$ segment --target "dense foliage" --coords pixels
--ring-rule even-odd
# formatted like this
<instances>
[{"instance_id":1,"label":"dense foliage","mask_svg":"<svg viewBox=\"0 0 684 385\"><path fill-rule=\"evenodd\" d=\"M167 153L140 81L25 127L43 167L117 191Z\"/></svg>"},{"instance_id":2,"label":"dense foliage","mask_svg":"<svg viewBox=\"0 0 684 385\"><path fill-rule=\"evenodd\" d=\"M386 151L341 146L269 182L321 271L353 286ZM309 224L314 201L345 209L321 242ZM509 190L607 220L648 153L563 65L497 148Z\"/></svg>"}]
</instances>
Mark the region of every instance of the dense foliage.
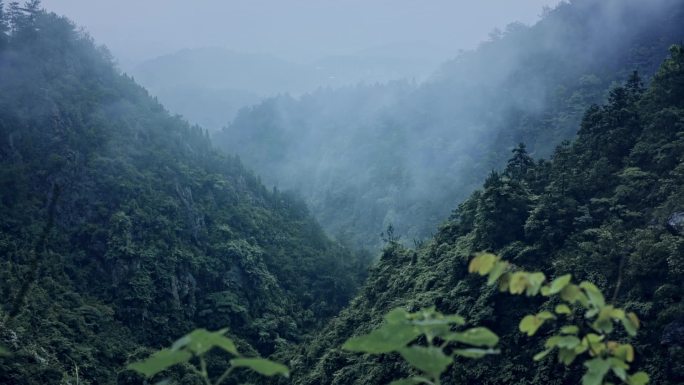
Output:
<instances>
[{"instance_id":1,"label":"dense foliage","mask_svg":"<svg viewBox=\"0 0 684 385\"><path fill-rule=\"evenodd\" d=\"M366 259L329 240L297 196L266 187L235 158L213 150L207 132L171 115L130 78L117 72L108 53L66 19L40 10L39 0L0 8L0 384L138 384L161 372L181 384L233 382L232 373L257 382L263 379L230 368L250 368L260 374L289 374L289 366L293 379L272 378L302 385L382 384L420 374L434 384L576 384L584 377L596 384L607 373L643 385L647 371L653 384L675 385L684 382L684 50L674 45L665 59L664 47L682 37L680 0L622 1L577 0L560 5L533 28L516 27L449 65L432 81L420 86L408 83L329 90L298 100L282 97L245 112L218 137L224 148L245 150L269 182L277 176L298 185L331 231L356 246L377 247L377 234L392 222L384 236L386 247L358 296L348 304L365 274ZM485 184L462 202L433 238L409 250L396 235L423 236L446 208L483 180ZM511 294L543 294L529 298L502 293L469 272L479 272ZM549 160L534 160L532 155L550 154L557 141L577 136L555 148ZM557 321L568 318L578 327L556 330ZM577 358L586 359L587 369L565 365ZM459 330L462 318L442 314L461 314L474 328ZM484 250L501 256L485 253L468 266L470 256ZM521 140L506 164L503 154ZM345 350L378 354L363 356Z\"/></svg>"},{"instance_id":2,"label":"dense foliage","mask_svg":"<svg viewBox=\"0 0 684 385\"><path fill-rule=\"evenodd\" d=\"M219 146L238 154L268 182L284 189L295 189L301 193L324 228L333 236L352 245L375 249L382 244L379 234L391 223L406 244L429 237L456 204L464 199L482 183L488 171L504 166L509 150L522 141L534 157L547 157L562 140L573 138L585 109L594 103L602 103L614 82L623 82L635 68L649 79L666 56L669 45L684 40L684 4L678 0L572 0L548 11L535 26L513 24L474 51L465 52L444 66L428 81L420 85L398 82L385 85L363 85L336 90L324 89L296 99L287 96L277 97L245 110L215 138Z\"/></svg>"},{"instance_id":3,"label":"dense foliage","mask_svg":"<svg viewBox=\"0 0 684 385\"><path fill-rule=\"evenodd\" d=\"M433 305L442 312L462 315L471 323L489 328L501 337L502 355L454 366L442 377L442 383L512 384L569 384L579 382L583 370L565 370L550 354L532 367L532 356L543 350L544 342L552 331L541 327L534 337L519 334L520 320L528 313L536 314L539 306L553 307L558 303L541 299L537 302L509 297L467 274L468 257L479 250L493 250L515 265L554 277L570 273L577 279L594 282L607 299L629 312L638 313L644 327L632 344L639 355L633 365L649 373L653 384L677 384L684 382L684 286L684 137L684 48L675 45L646 90L636 73L623 85L612 90L607 104L587 109L575 141L558 146L550 161L533 161L522 146L518 147L503 172L492 172L482 188L461 204L433 239L417 250L407 249L395 242L387 247L359 296L308 345L300 348L290 361L297 384L353 384L386 383L409 374L408 367L392 355L383 355L370 361L340 350L346 338L372 330L387 312L399 306L411 311ZM523 330L531 331L540 319L527 320Z\"/></svg>"},{"instance_id":4,"label":"dense foliage","mask_svg":"<svg viewBox=\"0 0 684 385\"><path fill-rule=\"evenodd\" d=\"M309 214L303 202L290 195L266 189L236 158L222 156L212 149L205 131L168 114L147 92L114 68L108 54L67 20L40 10L38 0L25 5L9 4L0 17L0 296L0 344L14 355L0 359L0 384L57 384L78 375L81 384L135 381L134 373L122 371L127 362L145 352L142 347L160 347L198 326L214 329L228 327L247 353L255 349L267 355L278 345L296 341L340 310L355 291L364 271L363 261L328 239Z\"/></svg>"}]
</instances>

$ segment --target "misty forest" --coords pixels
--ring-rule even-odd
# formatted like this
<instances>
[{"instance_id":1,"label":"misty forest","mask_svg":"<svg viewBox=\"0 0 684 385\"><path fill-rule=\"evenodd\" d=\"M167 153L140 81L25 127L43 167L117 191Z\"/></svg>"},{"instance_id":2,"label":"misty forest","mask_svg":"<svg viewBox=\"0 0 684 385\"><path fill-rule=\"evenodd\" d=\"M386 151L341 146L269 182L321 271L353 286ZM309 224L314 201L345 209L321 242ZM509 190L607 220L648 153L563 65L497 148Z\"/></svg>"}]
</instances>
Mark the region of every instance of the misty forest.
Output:
<instances>
[{"instance_id":1,"label":"misty forest","mask_svg":"<svg viewBox=\"0 0 684 385\"><path fill-rule=\"evenodd\" d=\"M0 3L0 385L180 384L361 385L523 384L538 385L684 385L684 1L678 0L374 1L149 1L30 0Z\"/></svg>"}]
</instances>

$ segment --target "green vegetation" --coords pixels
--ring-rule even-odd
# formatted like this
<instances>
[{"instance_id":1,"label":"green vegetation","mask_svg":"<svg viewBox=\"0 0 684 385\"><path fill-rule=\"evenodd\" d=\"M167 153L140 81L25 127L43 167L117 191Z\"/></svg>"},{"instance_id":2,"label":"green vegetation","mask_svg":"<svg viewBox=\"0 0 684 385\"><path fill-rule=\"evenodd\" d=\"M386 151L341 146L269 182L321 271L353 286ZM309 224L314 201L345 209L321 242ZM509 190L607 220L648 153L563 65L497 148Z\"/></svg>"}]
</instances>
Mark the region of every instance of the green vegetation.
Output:
<instances>
[{"instance_id":1,"label":"green vegetation","mask_svg":"<svg viewBox=\"0 0 684 385\"><path fill-rule=\"evenodd\" d=\"M466 321L458 315L444 315L438 312L434 308L424 309L415 313L409 313L403 309L397 308L385 315L385 323L379 328L367 335L351 338L343 345L344 349L351 351L375 354L382 354L396 352L413 367L422 373L417 376L393 381L391 385L419 384L423 383L431 385L440 384L440 377L453 362L453 357L458 356L470 358L480 358L485 355L499 353L493 348L497 343L499 338L487 328L476 327L461 331L453 331L451 326L462 326ZM419 338L425 341L426 346L418 344L408 344ZM465 344L471 347L454 348L455 343Z\"/></svg>"},{"instance_id":2,"label":"green vegetation","mask_svg":"<svg viewBox=\"0 0 684 385\"><path fill-rule=\"evenodd\" d=\"M571 282L572 276L568 274L560 276L545 285L546 277L542 272L528 272L514 269L511 264L490 253L484 253L472 259L468 267L469 272L488 276L487 285L498 285L500 291L512 294L524 294L529 297L539 295L547 297L558 296L561 301L557 301L554 308L525 316L520 322L519 329L529 336L535 335L541 326L548 321L556 321L560 318L567 318L565 324L559 327L558 333L549 337L544 344L545 350L535 355L533 359L538 362L553 351L558 349L558 361L568 366L573 363L575 359L584 355L591 357L583 363L587 370L582 378L582 385L597 385L613 383L605 381L605 377L611 372L620 380L630 385L644 385L649 381L649 377L644 371L628 375L629 363L634 361L635 355L633 345L608 339L614 328L615 321L621 323L628 335L634 337L640 324L635 313L625 311L607 303L599 288L587 280L577 284Z\"/></svg>"},{"instance_id":3,"label":"green vegetation","mask_svg":"<svg viewBox=\"0 0 684 385\"><path fill-rule=\"evenodd\" d=\"M564 317L572 321L579 312L584 311L577 324L566 324L559 327L558 334L548 338L545 343L546 350L533 356L534 361L540 361L553 350L558 349L558 361L569 367L577 357L584 355L591 357L583 363L587 370L582 378L582 385L613 384L604 380L611 372L620 380L629 385L643 385L649 382L649 376L644 371L628 375L629 363L634 361L635 353L632 345L607 339L614 329L614 322L620 322L631 337L635 336L639 327L639 321L636 315L607 304L601 291L592 283L584 281L576 285L571 282L571 275L563 275L545 284L546 276L541 272L528 272L517 270L509 263L490 253L482 253L469 261L468 272L486 276L488 286L497 285L500 291L531 296L541 295L546 297L559 296L563 302L556 305L554 310L544 310L536 314L526 316L520 321L519 330L532 337L545 322ZM421 375L393 381L390 385L424 384L433 385L441 383L441 376L453 362L451 357L481 358L488 354L500 353L492 348L499 342L499 337L487 328L476 327L460 332L451 330L452 325L464 325L464 319L457 315L445 316L431 308L411 314L398 307L385 315L385 323L379 328L366 335L349 339L342 347L347 350L375 354L398 352L412 367L420 371ZM455 342L464 343L478 348L456 348L450 345ZM419 338L428 345L405 345ZM582 336L582 330L591 330Z\"/></svg>"},{"instance_id":4,"label":"green vegetation","mask_svg":"<svg viewBox=\"0 0 684 385\"><path fill-rule=\"evenodd\" d=\"M287 377L289 376L289 370L285 366L259 357L245 358L238 351L236 346L232 340L224 336L226 329L215 332L210 332L204 329L198 329L176 341L170 348L158 351L143 361L130 364L128 367L148 377L152 377L172 366L188 362L195 357L199 361L199 367L191 366L192 370L203 379L206 385L218 385L224 382L235 369L246 368L265 376L281 375ZM228 367L213 383L209 377L205 355L214 348L218 348L237 358L230 359Z\"/></svg>"},{"instance_id":5,"label":"green vegetation","mask_svg":"<svg viewBox=\"0 0 684 385\"><path fill-rule=\"evenodd\" d=\"M306 346L278 354L280 358L290 356L294 384L382 384L411 375L411 368L392 354L361 358L339 349L349 337L373 331L387 312L399 306L412 313L431 304L446 314L460 314L472 324L489 328L500 337L501 355L451 365L441 377L442 384L476 383L481 384L525 383L550 385L582 382L583 370L575 365L567 369L549 355L539 353L556 348L563 362L569 362L577 353L599 359L590 363L588 383L596 383L608 369L620 379L622 363L609 360L619 354L631 366L648 373L653 384L678 384L683 380L684 344L680 334L684 315L684 233L677 219L684 205L684 48L675 45L647 89L637 74L611 91L607 105L588 108L575 141L559 146L550 160L533 161L521 145L502 172L491 172L483 187L462 203L431 241L412 251L395 242L389 244L358 297ZM508 264L493 258L482 266L470 269L493 275L488 286L468 272L468 257L481 250L495 252L516 268L508 274L507 292L535 294L531 299L499 293L494 284ZM631 349L624 343L638 324L630 313L638 313L644 328L630 343L638 353L630 363ZM626 380L640 383L645 377L635 374ZM546 277L556 277L547 290L543 289ZM572 283L568 275L595 285ZM613 321L624 325L613 329ZM544 274L531 274L524 271L538 271Z\"/></svg>"},{"instance_id":6,"label":"green vegetation","mask_svg":"<svg viewBox=\"0 0 684 385\"><path fill-rule=\"evenodd\" d=\"M461 59L444 70L457 72L508 55L505 48L520 38L531 51L524 71L482 89L482 98L454 109L456 115L469 109L487 113L451 122L477 132L479 119L500 134L461 152L472 140L441 152L437 145L452 126L429 124L450 121L451 91L474 93L482 83L460 88L444 77L398 105L396 130L349 128L361 134L351 146L379 137L379 147L359 147L377 166L358 179L354 173L327 176L333 188L346 180L378 182L368 191L363 183L316 201L368 240L389 224L387 212L400 213L406 224L414 214L418 228L459 195L432 176L453 185L459 170L469 169L462 192L484 180L430 239L409 249L401 242L402 224L387 227L383 254L367 273L368 255L354 253L327 237L297 195L267 188L235 158L213 149L207 132L172 115L112 64L111 56L65 18L43 12L36 0L0 8L0 329L0 384L144 384L155 379L184 385L249 383L300 384L466 384L597 385L614 383L675 385L684 382L684 61L684 47L675 45L657 70L650 64L661 61L660 49L681 31L679 6L658 26L645 16L619 44L580 55L593 27L603 32L602 17L591 18L598 2L583 0L561 5L537 27L511 31ZM519 109L509 103L537 85L531 78L551 87L566 87L540 110ZM424 158L407 165L394 157L406 142L415 143L421 154L446 154L443 159ZM257 124L251 132L265 148L285 149ZM573 136L577 137L558 146L548 160L534 160L527 148L539 155L557 139ZM561 54L539 43L553 30L552 45L573 41ZM637 56L648 70L648 86L634 69ZM426 180L412 180L403 168L426 171ZM498 154L521 139L507 163ZM407 125L412 100L419 100L417 118ZM575 87L578 77L593 85L583 91ZM415 186L440 192L418 195ZM602 69L598 83L587 71ZM600 106L603 90L618 77ZM436 132L414 130L424 123ZM354 222L363 214L373 218L367 222ZM268 129L273 116L261 115ZM333 147L345 137L331 138Z\"/></svg>"},{"instance_id":7,"label":"green vegetation","mask_svg":"<svg viewBox=\"0 0 684 385\"><path fill-rule=\"evenodd\" d=\"M73 383L77 375L81 384L138 384L142 378L129 371L122 371L126 364L196 328L215 330L228 326L245 356L268 355L279 346L298 342L341 310L364 277L366 261L328 239L310 215L304 203L290 194L265 188L236 158L223 156L212 148L205 131L168 114L147 92L115 68L108 53L66 19L41 11L37 1L24 6L9 4L0 20L0 189L0 344L13 356L0 359L0 384L46 384ZM180 367L173 375L190 383L195 375ZM223 364L211 361L209 371ZM53 186L60 186L57 199Z\"/></svg>"}]
</instances>

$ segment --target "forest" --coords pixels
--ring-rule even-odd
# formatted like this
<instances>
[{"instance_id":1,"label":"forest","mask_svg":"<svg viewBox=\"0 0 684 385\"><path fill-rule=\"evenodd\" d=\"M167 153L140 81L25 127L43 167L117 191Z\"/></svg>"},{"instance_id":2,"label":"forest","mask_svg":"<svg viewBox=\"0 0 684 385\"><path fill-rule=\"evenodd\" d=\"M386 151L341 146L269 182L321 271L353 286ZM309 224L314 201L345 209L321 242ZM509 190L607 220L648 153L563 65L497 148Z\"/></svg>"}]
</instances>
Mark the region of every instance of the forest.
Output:
<instances>
[{"instance_id":1,"label":"forest","mask_svg":"<svg viewBox=\"0 0 684 385\"><path fill-rule=\"evenodd\" d=\"M39 1L0 3L0 385L160 384L391 385L428 384L675 385L684 383L684 27L684 3L677 0L571 0L546 9L534 25L515 23L443 64L425 80L384 78L376 83L327 84L312 91L245 99L251 106L210 115L226 100L188 102L189 112L214 123L228 112L235 118L210 131L159 101L193 99L189 84L162 84L182 73L186 62L168 64L166 74L147 62L148 79L155 76L156 87L145 86L121 68L113 53L67 16L52 12ZM166 86L164 99L151 93ZM267 77L263 87L280 87ZM188 69L188 79L204 75ZM238 62L230 70L252 66Z\"/></svg>"}]
</instances>

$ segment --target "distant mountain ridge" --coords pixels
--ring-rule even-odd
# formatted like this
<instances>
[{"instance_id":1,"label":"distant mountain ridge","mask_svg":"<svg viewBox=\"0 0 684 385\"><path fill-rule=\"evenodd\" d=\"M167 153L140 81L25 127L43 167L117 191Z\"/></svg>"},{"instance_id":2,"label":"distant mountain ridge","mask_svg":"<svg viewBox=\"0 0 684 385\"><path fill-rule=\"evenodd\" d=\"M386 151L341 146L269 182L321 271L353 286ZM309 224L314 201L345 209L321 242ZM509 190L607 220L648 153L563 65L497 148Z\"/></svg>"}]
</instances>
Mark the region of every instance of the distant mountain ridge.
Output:
<instances>
[{"instance_id":1,"label":"distant mountain ridge","mask_svg":"<svg viewBox=\"0 0 684 385\"><path fill-rule=\"evenodd\" d=\"M241 108L256 104L265 98L283 94L297 96L323 88L335 88L366 84L382 83L402 79L417 79L427 76L439 63L435 60L396 51L401 48L415 44L399 44L384 47L370 48L353 54L329 56L310 63L295 63L267 54L241 53L218 47L187 49L143 62L131 70L131 75L144 86L173 112L180 114L189 120L213 131L219 130L233 119Z\"/></svg>"},{"instance_id":2,"label":"distant mountain ridge","mask_svg":"<svg viewBox=\"0 0 684 385\"><path fill-rule=\"evenodd\" d=\"M399 88L396 83L385 86L368 86L366 93L357 88L355 98L342 105L349 91L311 93L297 101L277 97L239 113L232 123L214 136L216 143L230 153L235 153L254 167L266 183L301 192L324 227L330 234L355 246L377 249L383 244L379 235L391 224L407 244L429 237L435 226L447 217L454 203L463 199L479 185L487 171L502 166L512 148L520 142L527 143L529 151L536 156L548 156L556 145L574 136L584 110L592 104L603 102L610 88L626 78L635 69L648 79L666 55L669 45L684 39L683 3L675 0L642 1L638 0L577 0L562 3L531 27L512 23L501 35L445 64L434 76L424 83ZM376 103L375 99L382 94L393 103Z\"/></svg>"}]
</instances>

